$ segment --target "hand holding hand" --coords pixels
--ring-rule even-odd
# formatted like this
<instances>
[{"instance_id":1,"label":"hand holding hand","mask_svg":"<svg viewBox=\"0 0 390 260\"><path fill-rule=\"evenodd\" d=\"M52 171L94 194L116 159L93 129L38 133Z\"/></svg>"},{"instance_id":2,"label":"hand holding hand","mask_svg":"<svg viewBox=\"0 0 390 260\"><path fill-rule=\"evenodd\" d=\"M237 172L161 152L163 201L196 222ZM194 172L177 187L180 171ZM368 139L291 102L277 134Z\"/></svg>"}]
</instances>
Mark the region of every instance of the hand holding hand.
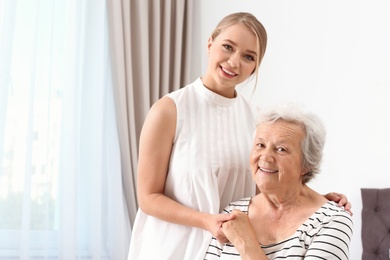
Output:
<instances>
[{"instance_id":1,"label":"hand holding hand","mask_svg":"<svg viewBox=\"0 0 390 260\"><path fill-rule=\"evenodd\" d=\"M211 221L209 221L210 225L208 229L217 240L221 243L225 243L229 242L229 241L222 230L222 225L226 222L234 219L235 217L235 215L231 214L218 214L214 215L211 215Z\"/></svg>"},{"instance_id":2,"label":"hand holding hand","mask_svg":"<svg viewBox=\"0 0 390 260\"><path fill-rule=\"evenodd\" d=\"M264 253L260 246L255 232L250 222L248 215L238 210L233 210L231 214L236 216L234 219L226 222L222 224L222 230L231 243L234 245L243 260L250 259L254 259L259 260L264 259L268 259Z\"/></svg>"},{"instance_id":3,"label":"hand holding hand","mask_svg":"<svg viewBox=\"0 0 390 260\"><path fill-rule=\"evenodd\" d=\"M247 243L254 243L258 246L257 238L254 230L250 222L248 215L238 210L233 210L231 214L235 216L235 219L225 222L222 226L222 230L225 235L232 244L237 248L242 247Z\"/></svg>"}]
</instances>

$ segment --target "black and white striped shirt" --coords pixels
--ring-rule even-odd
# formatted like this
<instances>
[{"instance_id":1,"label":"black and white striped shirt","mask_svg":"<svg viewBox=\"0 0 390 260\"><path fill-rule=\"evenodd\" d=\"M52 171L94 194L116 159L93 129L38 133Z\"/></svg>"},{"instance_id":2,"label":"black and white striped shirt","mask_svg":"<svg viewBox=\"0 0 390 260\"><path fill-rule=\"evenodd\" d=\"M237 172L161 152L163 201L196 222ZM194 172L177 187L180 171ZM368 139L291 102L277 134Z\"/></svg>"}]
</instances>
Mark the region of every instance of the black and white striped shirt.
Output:
<instances>
[{"instance_id":1,"label":"black and white striped shirt","mask_svg":"<svg viewBox=\"0 0 390 260\"><path fill-rule=\"evenodd\" d=\"M351 217L348 212L339 207L333 202L327 202L302 224L296 232L289 238L274 244L266 245L259 245L268 257L268 259L342 259L349 259L349 245L351 240L353 223ZM213 237L206 254L204 258L209 260L216 259L241 259L240 255L232 244L221 244ZM229 214L233 209L237 209L247 213L251 198L246 198L230 204L223 210Z\"/></svg>"}]
</instances>

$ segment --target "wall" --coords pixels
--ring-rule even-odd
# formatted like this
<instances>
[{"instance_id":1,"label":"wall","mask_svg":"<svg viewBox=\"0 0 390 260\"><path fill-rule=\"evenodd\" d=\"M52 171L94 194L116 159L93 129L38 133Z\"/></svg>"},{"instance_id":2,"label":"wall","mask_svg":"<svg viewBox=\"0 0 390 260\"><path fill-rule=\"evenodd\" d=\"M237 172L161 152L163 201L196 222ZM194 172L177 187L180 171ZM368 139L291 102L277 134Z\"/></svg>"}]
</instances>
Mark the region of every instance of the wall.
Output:
<instances>
[{"instance_id":1,"label":"wall","mask_svg":"<svg viewBox=\"0 0 390 260\"><path fill-rule=\"evenodd\" d=\"M207 40L213 28L222 17L229 13L239 11L249 11L256 15L267 29L269 39L266 55L260 69L259 80L252 102L259 104L274 103L283 100L302 102L310 110L320 114L326 124L328 133L322 172L310 185L322 194L332 191L345 193L353 204L354 234L351 244L351 259L361 259L361 201L360 188L365 187L390 188L390 47L390 1L369 0L319 1L305 0L284 1L278 0L269 1L249 0L202 0L195 3L197 29L200 34L198 47L194 43L195 62L201 67L194 67L194 77L205 70L207 62ZM240 87L240 92L249 97L251 93L251 87Z\"/></svg>"}]
</instances>

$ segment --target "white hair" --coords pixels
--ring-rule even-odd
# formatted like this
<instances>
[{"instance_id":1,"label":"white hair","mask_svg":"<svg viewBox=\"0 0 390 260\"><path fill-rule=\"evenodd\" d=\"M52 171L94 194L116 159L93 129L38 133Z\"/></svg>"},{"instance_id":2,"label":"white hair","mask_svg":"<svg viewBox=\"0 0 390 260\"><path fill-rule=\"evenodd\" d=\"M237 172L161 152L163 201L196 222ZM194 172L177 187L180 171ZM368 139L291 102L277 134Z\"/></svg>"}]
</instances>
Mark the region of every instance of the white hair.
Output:
<instances>
[{"instance_id":1,"label":"white hair","mask_svg":"<svg viewBox=\"0 0 390 260\"><path fill-rule=\"evenodd\" d=\"M291 103L287 103L285 104L274 105L258 109L258 114L256 122L256 126L269 122L274 122L278 120L281 120L297 124L302 126L305 135L301 143L301 146L303 158L303 167L309 170L303 177L303 183L306 183L313 178L319 173L323 155L323 151L325 143L326 131L322 120L315 114L304 110L302 105Z\"/></svg>"}]
</instances>

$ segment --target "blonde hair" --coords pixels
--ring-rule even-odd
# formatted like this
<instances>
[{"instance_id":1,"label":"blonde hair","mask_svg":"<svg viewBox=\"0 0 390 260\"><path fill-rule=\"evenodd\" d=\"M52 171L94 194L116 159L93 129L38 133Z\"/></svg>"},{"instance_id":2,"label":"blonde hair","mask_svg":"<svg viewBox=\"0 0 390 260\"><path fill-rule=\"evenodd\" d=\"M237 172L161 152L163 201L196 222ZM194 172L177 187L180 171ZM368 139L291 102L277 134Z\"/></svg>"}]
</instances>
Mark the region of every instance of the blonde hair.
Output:
<instances>
[{"instance_id":1,"label":"blonde hair","mask_svg":"<svg viewBox=\"0 0 390 260\"><path fill-rule=\"evenodd\" d=\"M257 75L258 69L263 58L266 50L267 40L267 35L266 31L264 27L253 14L245 12L236 12L238 13L233 13L224 17L218 24L212 33L210 37L214 40L225 28L229 27L238 23L245 25L249 30L253 32L256 37L256 42L258 54L256 58L256 66L252 74L255 73L256 75L256 84L257 82Z\"/></svg>"}]
</instances>

